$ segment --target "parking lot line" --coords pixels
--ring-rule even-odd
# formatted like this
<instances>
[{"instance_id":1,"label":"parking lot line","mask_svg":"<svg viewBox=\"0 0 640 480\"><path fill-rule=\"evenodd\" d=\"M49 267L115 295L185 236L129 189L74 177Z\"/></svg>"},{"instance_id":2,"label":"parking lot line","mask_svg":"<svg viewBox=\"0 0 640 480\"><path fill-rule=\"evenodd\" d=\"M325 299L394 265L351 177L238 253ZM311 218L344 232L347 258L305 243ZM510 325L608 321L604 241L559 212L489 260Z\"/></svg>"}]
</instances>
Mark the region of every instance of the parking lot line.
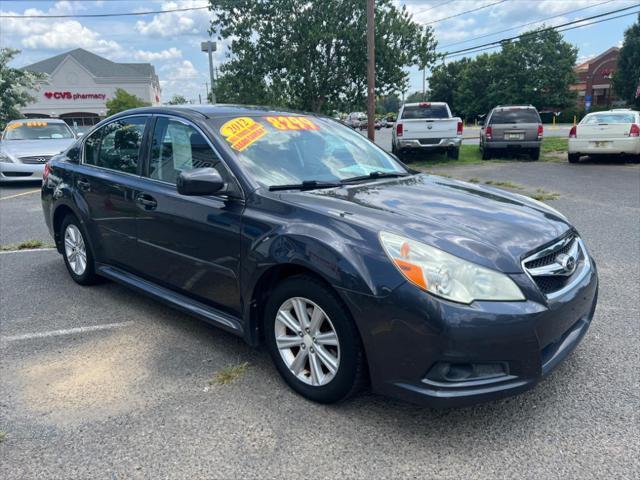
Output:
<instances>
[{"instance_id":1,"label":"parking lot line","mask_svg":"<svg viewBox=\"0 0 640 480\"><path fill-rule=\"evenodd\" d=\"M44 248L22 249L1 251L0 250L0 255L5 254L24 253L33 252L37 252L56 251L57 249L52 247L50 248Z\"/></svg>"},{"instance_id":2,"label":"parking lot line","mask_svg":"<svg viewBox=\"0 0 640 480\"><path fill-rule=\"evenodd\" d=\"M11 195L4 197L0 197L0 200L6 200L22 196L31 194L36 193L41 191L39 188L38 190L34 190Z\"/></svg>"},{"instance_id":3,"label":"parking lot line","mask_svg":"<svg viewBox=\"0 0 640 480\"><path fill-rule=\"evenodd\" d=\"M38 332L7 336L0 336L0 342L8 342L33 339L67 335L113 329L125 327L134 324L133 320L125 322L106 324L57 330L44 332Z\"/></svg>"}]
</instances>

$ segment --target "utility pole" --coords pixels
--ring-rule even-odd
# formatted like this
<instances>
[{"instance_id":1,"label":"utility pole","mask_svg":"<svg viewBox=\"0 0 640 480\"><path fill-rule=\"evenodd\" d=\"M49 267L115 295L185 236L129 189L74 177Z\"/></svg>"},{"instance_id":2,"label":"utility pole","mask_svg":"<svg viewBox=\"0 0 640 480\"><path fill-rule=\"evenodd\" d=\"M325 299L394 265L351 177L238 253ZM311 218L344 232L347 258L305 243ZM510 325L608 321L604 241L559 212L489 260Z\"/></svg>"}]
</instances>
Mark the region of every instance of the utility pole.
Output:
<instances>
[{"instance_id":1,"label":"utility pole","mask_svg":"<svg viewBox=\"0 0 640 480\"><path fill-rule=\"evenodd\" d=\"M422 97L423 101L426 101L426 67L423 67L423 72L422 70L423 75L422 84L423 82Z\"/></svg>"},{"instance_id":2,"label":"utility pole","mask_svg":"<svg viewBox=\"0 0 640 480\"><path fill-rule=\"evenodd\" d=\"M205 42L201 42L201 51L208 53L209 67L210 76L211 92L211 103L214 104L216 103L215 90L214 72L213 65L212 52L216 51L216 42L209 41Z\"/></svg>"},{"instance_id":3,"label":"utility pole","mask_svg":"<svg viewBox=\"0 0 640 480\"><path fill-rule=\"evenodd\" d=\"M368 134L368 138L373 141L375 140L374 115L375 117L375 31L374 0L367 0L367 41L368 63L367 75L368 93L367 100Z\"/></svg>"}]
</instances>

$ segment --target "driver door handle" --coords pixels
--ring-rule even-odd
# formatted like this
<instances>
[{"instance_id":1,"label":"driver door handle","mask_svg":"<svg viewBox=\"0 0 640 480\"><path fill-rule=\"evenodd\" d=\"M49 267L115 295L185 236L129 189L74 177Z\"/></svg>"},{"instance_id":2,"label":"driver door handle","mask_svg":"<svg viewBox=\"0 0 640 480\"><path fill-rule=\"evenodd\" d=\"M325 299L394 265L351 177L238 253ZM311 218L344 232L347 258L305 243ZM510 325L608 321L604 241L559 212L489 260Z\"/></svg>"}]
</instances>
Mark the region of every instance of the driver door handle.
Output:
<instances>
[{"instance_id":1,"label":"driver door handle","mask_svg":"<svg viewBox=\"0 0 640 480\"><path fill-rule=\"evenodd\" d=\"M145 193L141 193L137 195L136 200L137 204L145 210L154 210L157 206L157 201L150 195Z\"/></svg>"}]
</instances>

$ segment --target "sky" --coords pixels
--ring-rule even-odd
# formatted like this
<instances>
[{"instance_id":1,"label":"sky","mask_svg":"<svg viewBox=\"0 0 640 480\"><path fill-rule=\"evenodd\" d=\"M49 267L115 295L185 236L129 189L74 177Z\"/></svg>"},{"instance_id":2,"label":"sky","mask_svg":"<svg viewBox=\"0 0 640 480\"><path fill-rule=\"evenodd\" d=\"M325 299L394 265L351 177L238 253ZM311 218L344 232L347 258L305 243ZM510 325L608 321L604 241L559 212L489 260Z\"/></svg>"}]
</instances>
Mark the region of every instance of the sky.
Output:
<instances>
[{"instance_id":1,"label":"sky","mask_svg":"<svg viewBox=\"0 0 640 480\"><path fill-rule=\"evenodd\" d=\"M211 14L207 9L189 11L135 16L92 18L27 19L0 18L0 46L20 49L22 53L13 61L13 66L20 67L80 47L119 62L149 62L154 65L161 82L163 101L169 100L175 93L197 102L199 93L204 99L209 75L207 54L200 51L200 42L208 40ZM640 5L637 0L395 0L396 5L405 5L419 23L432 25L438 45L437 51L453 51L502 39L542 25L553 26L634 5ZM207 0L89 0L67 1L25 0L18 1L0 0L0 15L55 15L138 12L207 6ZM579 48L579 63L614 46L621 46L624 30L634 23L637 15L628 16L564 32L565 40ZM408 69L411 92L422 89L422 73L415 68ZM214 56L214 66L223 63L228 54L228 45L220 42ZM611 15L615 16L639 10L637 8Z\"/></svg>"}]
</instances>

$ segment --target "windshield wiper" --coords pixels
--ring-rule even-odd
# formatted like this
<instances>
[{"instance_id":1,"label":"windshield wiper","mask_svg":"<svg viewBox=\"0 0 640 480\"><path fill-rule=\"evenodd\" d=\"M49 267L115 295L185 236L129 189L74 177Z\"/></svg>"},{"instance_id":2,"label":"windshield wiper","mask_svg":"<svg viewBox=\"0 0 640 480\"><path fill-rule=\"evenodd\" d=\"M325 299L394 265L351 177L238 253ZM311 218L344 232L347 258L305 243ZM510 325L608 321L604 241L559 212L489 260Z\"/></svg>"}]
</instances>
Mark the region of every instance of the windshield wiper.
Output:
<instances>
[{"instance_id":1,"label":"windshield wiper","mask_svg":"<svg viewBox=\"0 0 640 480\"><path fill-rule=\"evenodd\" d=\"M341 184L368 180L370 179L389 178L402 177L410 175L410 173L402 172L387 172L375 171L365 175L352 177L345 179L341 180Z\"/></svg>"},{"instance_id":2,"label":"windshield wiper","mask_svg":"<svg viewBox=\"0 0 640 480\"><path fill-rule=\"evenodd\" d=\"M273 185L269 187L269 191L288 190L308 190L324 188L331 188L340 187L342 183L332 182L327 182L312 180L308 180L298 184L278 185Z\"/></svg>"}]
</instances>

